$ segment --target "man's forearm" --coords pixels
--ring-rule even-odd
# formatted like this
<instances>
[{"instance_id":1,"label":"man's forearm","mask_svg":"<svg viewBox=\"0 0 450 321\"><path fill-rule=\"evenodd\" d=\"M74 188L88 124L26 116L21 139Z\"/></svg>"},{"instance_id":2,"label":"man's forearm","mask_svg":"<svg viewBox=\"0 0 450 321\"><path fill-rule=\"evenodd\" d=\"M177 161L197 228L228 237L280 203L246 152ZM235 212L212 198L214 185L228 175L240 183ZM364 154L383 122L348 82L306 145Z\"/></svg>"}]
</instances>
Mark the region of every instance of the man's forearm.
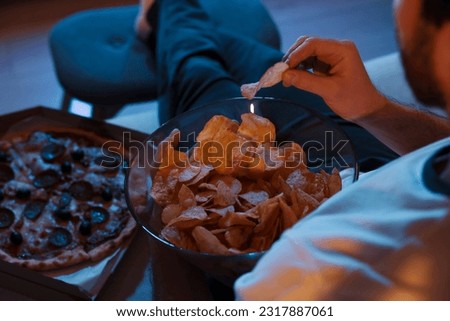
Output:
<instances>
[{"instance_id":1,"label":"man's forearm","mask_svg":"<svg viewBox=\"0 0 450 321\"><path fill-rule=\"evenodd\" d=\"M446 119L422 110L419 110L413 107L407 107L391 101L387 100L385 106L373 113L355 121L358 124L366 129L386 145L396 152L402 155L417 149L440 139L450 136L450 125Z\"/></svg>"}]
</instances>

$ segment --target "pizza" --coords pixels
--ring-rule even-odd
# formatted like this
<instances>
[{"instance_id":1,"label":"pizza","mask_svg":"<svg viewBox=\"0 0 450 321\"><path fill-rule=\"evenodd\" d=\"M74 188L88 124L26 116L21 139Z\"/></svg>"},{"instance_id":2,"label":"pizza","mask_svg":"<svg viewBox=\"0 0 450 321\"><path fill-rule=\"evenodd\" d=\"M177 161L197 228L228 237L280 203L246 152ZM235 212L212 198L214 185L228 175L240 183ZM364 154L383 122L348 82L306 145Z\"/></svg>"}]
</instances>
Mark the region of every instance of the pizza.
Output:
<instances>
[{"instance_id":1,"label":"pizza","mask_svg":"<svg viewBox=\"0 0 450 321\"><path fill-rule=\"evenodd\" d=\"M102 147L104 139L92 135L86 136L74 130L74 132L36 131L0 141L0 259L12 263L34 270L43 271L68 267L82 262L99 261L112 253L128 238L132 235L136 225L135 221L128 212L124 195L124 168L125 156L117 151L105 151Z\"/></svg>"}]
</instances>

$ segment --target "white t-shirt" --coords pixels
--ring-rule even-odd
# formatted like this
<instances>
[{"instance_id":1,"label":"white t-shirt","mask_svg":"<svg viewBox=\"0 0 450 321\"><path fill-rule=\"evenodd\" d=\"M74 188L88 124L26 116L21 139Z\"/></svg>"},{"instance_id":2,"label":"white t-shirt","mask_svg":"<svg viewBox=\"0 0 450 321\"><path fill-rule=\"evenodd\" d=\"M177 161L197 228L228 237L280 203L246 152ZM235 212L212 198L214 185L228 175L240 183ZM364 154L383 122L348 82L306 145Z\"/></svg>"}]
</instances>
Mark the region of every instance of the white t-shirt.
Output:
<instances>
[{"instance_id":1,"label":"white t-shirt","mask_svg":"<svg viewBox=\"0 0 450 321\"><path fill-rule=\"evenodd\" d=\"M248 300L450 300L450 186L440 182L432 166L433 155L447 147L450 155L450 137L399 158L399 159L373 172L366 174L360 180L337 194L318 209L284 233L252 271L239 278L235 284L236 299Z\"/></svg>"}]
</instances>

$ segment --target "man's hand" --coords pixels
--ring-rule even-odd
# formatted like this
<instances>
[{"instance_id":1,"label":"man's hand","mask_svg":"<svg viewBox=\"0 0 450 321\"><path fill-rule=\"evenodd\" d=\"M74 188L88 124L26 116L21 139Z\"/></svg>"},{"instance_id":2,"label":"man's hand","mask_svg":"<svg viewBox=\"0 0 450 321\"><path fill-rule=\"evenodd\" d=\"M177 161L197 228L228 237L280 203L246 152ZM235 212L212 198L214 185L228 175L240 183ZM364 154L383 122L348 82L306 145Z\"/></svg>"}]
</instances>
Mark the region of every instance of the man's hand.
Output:
<instances>
[{"instance_id":1,"label":"man's hand","mask_svg":"<svg viewBox=\"0 0 450 321\"><path fill-rule=\"evenodd\" d=\"M148 11L153 5L155 1L156 0L140 0L139 10L138 14L135 19L135 23L134 28L137 35L140 39L144 41L147 40L152 30L151 26L147 20L147 15Z\"/></svg>"},{"instance_id":2,"label":"man's hand","mask_svg":"<svg viewBox=\"0 0 450 321\"><path fill-rule=\"evenodd\" d=\"M349 41L341 41L302 36L290 48L283 58L290 68L283 75L283 85L288 86L293 86L316 94L322 97L334 112L347 120L356 121L382 108L388 103L386 98L378 92L371 82L355 45ZM311 72L296 68L312 56L321 62L329 65L330 69L325 73L319 67Z\"/></svg>"}]
</instances>

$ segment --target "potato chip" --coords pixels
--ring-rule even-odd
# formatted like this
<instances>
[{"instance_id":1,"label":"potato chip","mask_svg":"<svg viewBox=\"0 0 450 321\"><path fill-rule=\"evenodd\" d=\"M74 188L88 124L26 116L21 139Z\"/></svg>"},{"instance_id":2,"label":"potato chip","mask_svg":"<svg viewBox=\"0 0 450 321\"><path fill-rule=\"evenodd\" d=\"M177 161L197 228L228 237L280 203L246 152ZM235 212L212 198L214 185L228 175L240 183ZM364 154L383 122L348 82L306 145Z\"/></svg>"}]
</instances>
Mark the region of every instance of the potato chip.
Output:
<instances>
[{"instance_id":1,"label":"potato chip","mask_svg":"<svg viewBox=\"0 0 450 321\"><path fill-rule=\"evenodd\" d=\"M161 215L162 222L167 225L172 220L179 216L182 213L183 209L181 205L177 204L170 204L165 207L164 208Z\"/></svg>"},{"instance_id":2,"label":"potato chip","mask_svg":"<svg viewBox=\"0 0 450 321\"><path fill-rule=\"evenodd\" d=\"M175 147L178 145L180 137L180 132L179 130L175 128L169 135L169 136L164 139L158 144L156 153L155 158L159 165L160 164L167 158L168 158L168 153L167 149Z\"/></svg>"},{"instance_id":3,"label":"potato chip","mask_svg":"<svg viewBox=\"0 0 450 321\"><path fill-rule=\"evenodd\" d=\"M236 227L232 227L225 230L224 237L229 246L230 247L236 249L245 249L245 245L247 244L249 239L251 236L253 230L251 226L234 226Z\"/></svg>"},{"instance_id":4,"label":"potato chip","mask_svg":"<svg viewBox=\"0 0 450 321\"><path fill-rule=\"evenodd\" d=\"M269 194L265 191L252 191L242 194L240 194L239 197L244 200L248 203L253 206L255 206L262 202L267 200L269 198Z\"/></svg>"},{"instance_id":5,"label":"potato chip","mask_svg":"<svg viewBox=\"0 0 450 321\"><path fill-rule=\"evenodd\" d=\"M229 212L234 213L235 211L235 210L234 206L231 205L226 207L220 208L211 208L213 207L206 208L206 211L209 213L216 213L220 215L220 216L224 216Z\"/></svg>"},{"instance_id":6,"label":"potato chip","mask_svg":"<svg viewBox=\"0 0 450 321\"><path fill-rule=\"evenodd\" d=\"M187 182L187 185L194 185L196 184L207 177L214 168L210 165L200 164L200 170L198 174L189 182Z\"/></svg>"},{"instance_id":7,"label":"potato chip","mask_svg":"<svg viewBox=\"0 0 450 321\"><path fill-rule=\"evenodd\" d=\"M328 197L331 197L342 189L342 182L341 178L337 169L333 169L332 173L329 177L328 182L328 186L329 192Z\"/></svg>"},{"instance_id":8,"label":"potato chip","mask_svg":"<svg viewBox=\"0 0 450 321\"><path fill-rule=\"evenodd\" d=\"M178 200L179 204L182 208L183 209L187 209L196 206L197 204L194 193L185 185L182 185L178 193Z\"/></svg>"},{"instance_id":9,"label":"potato chip","mask_svg":"<svg viewBox=\"0 0 450 321\"><path fill-rule=\"evenodd\" d=\"M297 221L297 217L295 213L291 207L287 205L287 204L283 198L278 198L278 200L280 207L282 215L282 218L283 230L287 229L294 225Z\"/></svg>"},{"instance_id":10,"label":"potato chip","mask_svg":"<svg viewBox=\"0 0 450 321\"><path fill-rule=\"evenodd\" d=\"M282 74L290 67L284 62L278 62L267 70L263 75L258 82L255 83L245 84L241 86L241 95L248 99L253 99L258 91L262 88L273 86L282 81Z\"/></svg>"},{"instance_id":11,"label":"potato chip","mask_svg":"<svg viewBox=\"0 0 450 321\"><path fill-rule=\"evenodd\" d=\"M290 169L296 169L300 167L306 170L306 155L302 147L298 144L294 142L286 142L279 147L280 154L286 164L285 168Z\"/></svg>"},{"instance_id":12,"label":"potato chip","mask_svg":"<svg viewBox=\"0 0 450 321\"><path fill-rule=\"evenodd\" d=\"M265 202L261 203L257 206L259 215L260 215L260 219L259 223L255 226L254 233L262 235L269 235L274 228L277 224L276 223L279 218L280 210L277 198L280 196L276 196L276 197L269 199Z\"/></svg>"},{"instance_id":13,"label":"potato chip","mask_svg":"<svg viewBox=\"0 0 450 321\"><path fill-rule=\"evenodd\" d=\"M174 168L169 171L166 169L158 171L153 180L153 185L150 193L153 199L160 205L165 206L169 204L174 202L175 196L177 195L178 183L178 174L179 170L176 168Z\"/></svg>"},{"instance_id":14,"label":"potato chip","mask_svg":"<svg viewBox=\"0 0 450 321\"><path fill-rule=\"evenodd\" d=\"M256 225L256 223L251 219L253 215L251 214L248 215L245 213L228 212L219 220L218 225L218 227L223 228L227 228L233 226L252 226L252 227Z\"/></svg>"},{"instance_id":15,"label":"potato chip","mask_svg":"<svg viewBox=\"0 0 450 321\"><path fill-rule=\"evenodd\" d=\"M178 177L178 181L182 183L186 183L194 179L201 171L202 167L189 164L188 163L187 167L181 170Z\"/></svg>"},{"instance_id":16,"label":"potato chip","mask_svg":"<svg viewBox=\"0 0 450 321\"><path fill-rule=\"evenodd\" d=\"M197 192L197 195L196 193L195 198L196 202L202 204L202 206L206 207L207 203L213 200L215 194L217 193L216 190L205 190L207 191Z\"/></svg>"},{"instance_id":17,"label":"potato chip","mask_svg":"<svg viewBox=\"0 0 450 321\"><path fill-rule=\"evenodd\" d=\"M209 217L203 208L199 206L195 206L187 209L182 212L179 216L171 220L166 226L173 226L177 228L182 230L191 228L199 225Z\"/></svg>"},{"instance_id":18,"label":"potato chip","mask_svg":"<svg viewBox=\"0 0 450 321\"><path fill-rule=\"evenodd\" d=\"M195 251L199 251L194 240L190 234L182 231L178 229L171 226L167 226L163 228L161 232L161 236L165 238L167 240L174 245L178 247Z\"/></svg>"},{"instance_id":19,"label":"potato chip","mask_svg":"<svg viewBox=\"0 0 450 321\"><path fill-rule=\"evenodd\" d=\"M205 253L225 255L229 255L228 248L223 245L220 241L215 235L205 228L201 226L196 226L192 231L192 235L200 251Z\"/></svg>"},{"instance_id":20,"label":"potato chip","mask_svg":"<svg viewBox=\"0 0 450 321\"><path fill-rule=\"evenodd\" d=\"M292 188L298 188L304 191L308 184L308 180L307 178L300 170L296 169L297 170L292 171L286 179L286 183Z\"/></svg>"},{"instance_id":21,"label":"potato chip","mask_svg":"<svg viewBox=\"0 0 450 321\"><path fill-rule=\"evenodd\" d=\"M304 206L303 209L302 217L309 213L315 209L319 206L319 202L313 197L302 190L294 187L293 191L294 193L290 194L296 197L296 200L299 205L300 203L300 207Z\"/></svg>"},{"instance_id":22,"label":"potato chip","mask_svg":"<svg viewBox=\"0 0 450 321\"><path fill-rule=\"evenodd\" d=\"M240 181L234 177L232 176L226 175L228 176L215 176L211 178L210 183L215 184L217 187L219 182L221 182L225 184L236 197L242 190L242 185Z\"/></svg>"},{"instance_id":23,"label":"potato chip","mask_svg":"<svg viewBox=\"0 0 450 321\"><path fill-rule=\"evenodd\" d=\"M179 142L180 137L180 133L178 129L174 129L169 136L162 141L158 146L155 156L155 160L156 160L159 166L158 167L160 171L165 169L168 171L172 170L174 167L179 168L185 168L188 163L188 157L186 153L179 151L175 149Z\"/></svg>"},{"instance_id":24,"label":"potato chip","mask_svg":"<svg viewBox=\"0 0 450 321\"><path fill-rule=\"evenodd\" d=\"M241 123L237 130L237 134L238 134L252 141L260 143L274 143L275 139L275 128L274 124L267 119L263 117L257 115L253 113L246 113L241 115Z\"/></svg>"},{"instance_id":25,"label":"potato chip","mask_svg":"<svg viewBox=\"0 0 450 321\"><path fill-rule=\"evenodd\" d=\"M238 123L224 116L220 115L216 115L209 120L205 125L202 131L198 134L197 139L198 142L208 141L215 140L223 135L224 132L229 131L235 133L239 127Z\"/></svg>"}]
</instances>

